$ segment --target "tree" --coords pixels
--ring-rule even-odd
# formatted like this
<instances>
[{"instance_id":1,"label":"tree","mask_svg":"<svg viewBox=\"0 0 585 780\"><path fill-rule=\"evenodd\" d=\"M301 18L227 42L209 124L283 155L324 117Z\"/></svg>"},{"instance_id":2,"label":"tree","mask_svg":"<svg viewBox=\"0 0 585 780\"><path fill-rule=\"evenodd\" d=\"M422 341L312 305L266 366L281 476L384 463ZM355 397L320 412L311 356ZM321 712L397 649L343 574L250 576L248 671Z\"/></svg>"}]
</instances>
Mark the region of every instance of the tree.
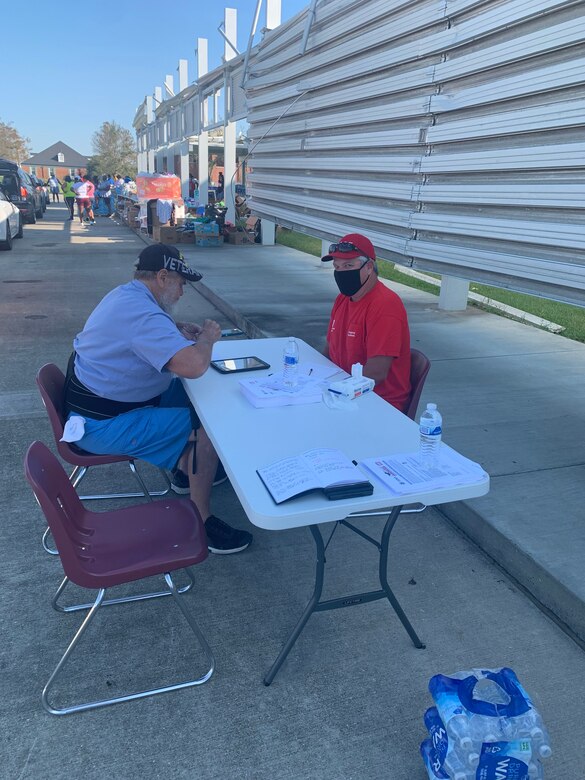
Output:
<instances>
[{"instance_id":1,"label":"tree","mask_svg":"<svg viewBox=\"0 0 585 780\"><path fill-rule=\"evenodd\" d=\"M99 129L93 134L92 141L94 154L91 159L91 166L96 175L118 173L123 176L130 176L135 177L137 171L136 164L136 146L134 138L130 131L113 121L103 123Z\"/></svg>"},{"instance_id":2,"label":"tree","mask_svg":"<svg viewBox=\"0 0 585 780\"><path fill-rule=\"evenodd\" d=\"M19 163L30 156L30 139L24 137L13 127L12 123L5 123L0 120L0 157Z\"/></svg>"}]
</instances>

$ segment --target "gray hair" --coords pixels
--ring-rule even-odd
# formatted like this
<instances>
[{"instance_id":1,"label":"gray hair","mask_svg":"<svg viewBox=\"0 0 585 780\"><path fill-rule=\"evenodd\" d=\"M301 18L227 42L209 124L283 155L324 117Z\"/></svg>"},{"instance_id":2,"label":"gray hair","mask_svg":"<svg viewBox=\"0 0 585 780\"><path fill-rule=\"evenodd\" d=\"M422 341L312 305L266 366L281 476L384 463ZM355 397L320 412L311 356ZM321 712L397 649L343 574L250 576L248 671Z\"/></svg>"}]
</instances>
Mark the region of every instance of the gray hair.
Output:
<instances>
[{"instance_id":1,"label":"gray hair","mask_svg":"<svg viewBox=\"0 0 585 780\"><path fill-rule=\"evenodd\" d=\"M150 270L146 270L136 269L134 275L134 279L144 281L153 281L156 277L157 272Z\"/></svg>"}]
</instances>

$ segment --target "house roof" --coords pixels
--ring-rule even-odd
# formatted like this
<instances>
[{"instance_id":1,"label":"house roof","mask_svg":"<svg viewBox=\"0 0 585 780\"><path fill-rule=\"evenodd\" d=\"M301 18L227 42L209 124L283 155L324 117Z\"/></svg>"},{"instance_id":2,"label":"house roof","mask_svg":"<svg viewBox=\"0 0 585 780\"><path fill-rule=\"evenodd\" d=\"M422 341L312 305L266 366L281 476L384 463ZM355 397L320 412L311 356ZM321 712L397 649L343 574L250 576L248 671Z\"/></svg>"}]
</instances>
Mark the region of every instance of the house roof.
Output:
<instances>
[{"instance_id":1,"label":"house roof","mask_svg":"<svg viewBox=\"0 0 585 780\"><path fill-rule=\"evenodd\" d=\"M23 161L23 164L30 165L39 165L54 166L57 164L69 167L87 167L88 161L88 157L84 156L61 141L59 141L40 152L34 154L28 159ZM64 162L58 163L57 157L60 152L64 154Z\"/></svg>"}]
</instances>

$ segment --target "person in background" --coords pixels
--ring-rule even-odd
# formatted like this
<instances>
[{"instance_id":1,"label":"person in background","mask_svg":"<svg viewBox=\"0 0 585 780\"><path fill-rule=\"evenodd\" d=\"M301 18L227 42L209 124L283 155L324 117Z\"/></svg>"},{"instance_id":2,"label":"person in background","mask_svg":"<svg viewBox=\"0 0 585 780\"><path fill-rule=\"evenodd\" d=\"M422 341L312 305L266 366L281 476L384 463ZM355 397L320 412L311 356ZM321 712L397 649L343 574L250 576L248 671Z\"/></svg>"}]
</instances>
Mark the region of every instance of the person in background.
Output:
<instances>
[{"instance_id":1,"label":"person in background","mask_svg":"<svg viewBox=\"0 0 585 780\"><path fill-rule=\"evenodd\" d=\"M194 174L189 174L189 198L194 198L195 192L195 191L198 187L198 180L192 175Z\"/></svg>"},{"instance_id":2,"label":"person in background","mask_svg":"<svg viewBox=\"0 0 585 780\"><path fill-rule=\"evenodd\" d=\"M94 211L98 212L99 204L98 191L98 187L100 179L96 174L95 176L91 177L91 183L93 184L94 190L93 201L93 205Z\"/></svg>"},{"instance_id":3,"label":"person in background","mask_svg":"<svg viewBox=\"0 0 585 780\"><path fill-rule=\"evenodd\" d=\"M207 320L201 325L173 321L171 314L187 282L199 281L201 275L187 265L176 247L155 243L143 249L139 255L133 280L116 288L106 295L90 315L83 329L74 339L74 351L68 367L65 391L65 408L69 417L63 434L84 450L97 454L127 454L175 472L178 467L188 475L188 490L205 523L209 550L220 555L245 550L253 539L249 532L232 528L210 512L211 485L220 481L217 475L218 457L190 402L179 377L197 379L209 369L213 345L222 337L218 322Z\"/></svg>"},{"instance_id":4,"label":"person in background","mask_svg":"<svg viewBox=\"0 0 585 780\"><path fill-rule=\"evenodd\" d=\"M69 210L69 219L71 222L74 218L74 206L75 202L76 194L73 188L73 183L71 177L68 175L66 175L63 180L62 189L64 197L65 202Z\"/></svg>"},{"instance_id":5,"label":"person in background","mask_svg":"<svg viewBox=\"0 0 585 780\"><path fill-rule=\"evenodd\" d=\"M107 174L104 174L97 186L97 194L107 208L107 215L109 218L112 214L111 201L111 184L110 179Z\"/></svg>"},{"instance_id":6,"label":"person in background","mask_svg":"<svg viewBox=\"0 0 585 780\"><path fill-rule=\"evenodd\" d=\"M87 219L90 224L95 224L95 219L92 205L95 191L95 187L86 173L81 179L73 184L73 190L75 191L80 223L84 225L84 213Z\"/></svg>"},{"instance_id":7,"label":"person in background","mask_svg":"<svg viewBox=\"0 0 585 780\"><path fill-rule=\"evenodd\" d=\"M53 173L49 178L47 184L49 187L52 197L52 202L59 202L60 185L59 181Z\"/></svg>"},{"instance_id":8,"label":"person in background","mask_svg":"<svg viewBox=\"0 0 585 780\"><path fill-rule=\"evenodd\" d=\"M407 408L410 395L410 335L406 311L400 297L379 280L374 247L368 238L358 233L345 235L339 242L330 245L328 254L321 258L323 262L333 262L335 280L340 292L333 305L327 335L327 344L323 353L349 374L354 363L362 363L363 374L375 381L374 391L402 412Z\"/></svg>"}]
</instances>

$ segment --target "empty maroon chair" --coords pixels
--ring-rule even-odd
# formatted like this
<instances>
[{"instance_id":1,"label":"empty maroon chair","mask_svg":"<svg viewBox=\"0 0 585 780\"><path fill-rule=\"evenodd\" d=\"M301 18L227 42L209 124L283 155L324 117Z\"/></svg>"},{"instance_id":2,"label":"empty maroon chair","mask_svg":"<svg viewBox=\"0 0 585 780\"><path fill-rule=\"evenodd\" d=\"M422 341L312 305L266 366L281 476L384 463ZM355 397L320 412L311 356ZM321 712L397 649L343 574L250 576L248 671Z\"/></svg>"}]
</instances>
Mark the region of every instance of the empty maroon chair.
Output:
<instances>
[{"instance_id":1,"label":"empty maroon chair","mask_svg":"<svg viewBox=\"0 0 585 780\"><path fill-rule=\"evenodd\" d=\"M65 574L52 603L57 611L68 612L89 609L88 613L50 677L42 693L43 704L50 713L60 715L87 710L202 684L210 678L214 670L214 658L207 642L179 594L191 588L194 580L188 568L205 560L208 554L206 534L199 512L191 501L183 499L162 500L106 512L95 513L85 508L58 460L43 443L36 441L29 448L25 458L25 474L44 513L55 541ZM209 669L199 678L126 695L58 708L49 703L49 694L57 676L101 606L151 599L170 595L174 599L201 644ZM169 589L161 592L104 600L106 589L154 575L163 575ZM63 607L57 603L70 580L81 587L99 590L93 603ZM185 568L190 580L189 585L180 589L173 582L171 572Z\"/></svg>"},{"instance_id":2,"label":"empty maroon chair","mask_svg":"<svg viewBox=\"0 0 585 780\"><path fill-rule=\"evenodd\" d=\"M69 478L76 489L90 467L116 463L127 463L140 488L140 492L86 495L79 497L84 500L116 499L146 497L149 501L154 496L164 496L170 492L170 483L164 470L160 469L167 486L165 490L149 492L135 465L135 458L123 454L117 455L96 455L84 451L73 444L61 441L65 420L63 404L65 377L56 364L48 363L39 370L36 380L50 423L59 455L74 468ZM55 554L54 550L47 545L48 528L43 537L43 545L48 552Z\"/></svg>"},{"instance_id":3,"label":"empty maroon chair","mask_svg":"<svg viewBox=\"0 0 585 780\"><path fill-rule=\"evenodd\" d=\"M408 406L405 413L411 420L416 420L417 409L424 384L430 369L430 360L420 351L416 349L411 349L411 364L410 375L411 393Z\"/></svg>"}]
</instances>

